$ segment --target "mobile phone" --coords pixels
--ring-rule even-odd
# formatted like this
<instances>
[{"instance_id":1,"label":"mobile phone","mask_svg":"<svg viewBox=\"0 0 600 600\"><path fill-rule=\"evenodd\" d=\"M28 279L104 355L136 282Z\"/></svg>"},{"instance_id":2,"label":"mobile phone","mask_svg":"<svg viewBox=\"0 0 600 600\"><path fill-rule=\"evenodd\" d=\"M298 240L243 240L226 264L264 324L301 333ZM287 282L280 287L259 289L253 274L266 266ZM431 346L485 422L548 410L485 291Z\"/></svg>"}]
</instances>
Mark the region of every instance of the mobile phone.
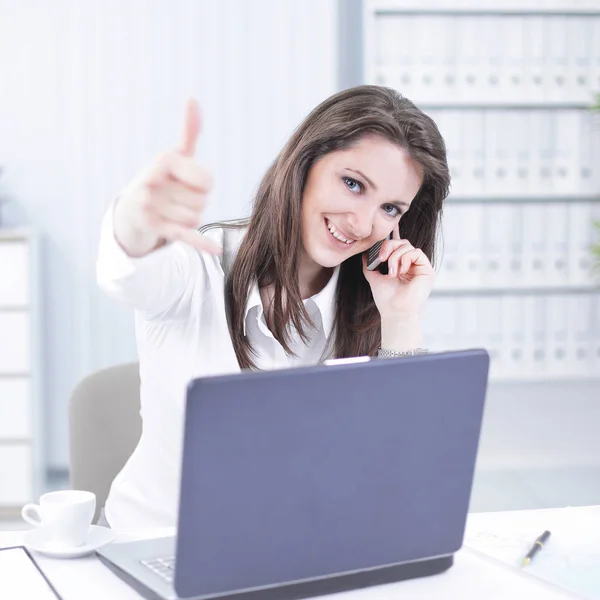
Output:
<instances>
[{"instance_id":1,"label":"mobile phone","mask_svg":"<svg viewBox=\"0 0 600 600\"><path fill-rule=\"evenodd\" d=\"M388 274L387 260L382 262L379 258L379 253L383 243L386 239L391 239L392 235L390 233L385 239L380 241L375 244L368 250L367 259L367 269L371 271L377 269L383 274Z\"/></svg>"}]
</instances>

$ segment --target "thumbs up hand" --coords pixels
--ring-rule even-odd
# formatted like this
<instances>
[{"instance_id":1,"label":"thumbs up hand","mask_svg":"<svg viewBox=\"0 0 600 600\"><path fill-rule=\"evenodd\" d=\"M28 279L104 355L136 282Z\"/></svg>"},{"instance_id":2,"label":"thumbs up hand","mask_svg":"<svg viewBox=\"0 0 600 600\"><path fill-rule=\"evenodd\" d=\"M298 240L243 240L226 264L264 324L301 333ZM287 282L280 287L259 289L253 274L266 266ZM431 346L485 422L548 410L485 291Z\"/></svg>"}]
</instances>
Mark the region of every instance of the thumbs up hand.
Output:
<instances>
[{"instance_id":1,"label":"thumbs up hand","mask_svg":"<svg viewBox=\"0 0 600 600\"><path fill-rule=\"evenodd\" d=\"M191 98L187 104L183 134L179 146L166 153L130 183L116 203L114 211L114 231L116 239L129 256L140 257L148 254L169 241L178 240L215 255L222 250L210 240L197 232L208 194L212 186L212 174L193 160L196 144L200 131L200 117L197 103Z\"/></svg>"}]
</instances>

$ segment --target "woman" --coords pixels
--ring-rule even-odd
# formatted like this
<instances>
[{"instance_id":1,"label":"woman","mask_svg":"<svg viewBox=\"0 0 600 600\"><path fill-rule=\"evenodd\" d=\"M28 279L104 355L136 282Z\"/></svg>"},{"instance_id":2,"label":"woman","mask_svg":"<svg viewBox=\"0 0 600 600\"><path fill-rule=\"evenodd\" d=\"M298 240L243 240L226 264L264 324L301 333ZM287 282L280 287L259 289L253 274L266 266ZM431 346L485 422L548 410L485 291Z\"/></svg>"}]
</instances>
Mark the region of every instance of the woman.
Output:
<instances>
[{"instance_id":1,"label":"woman","mask_svg":"<svg viewBox=\"0 0 600 600\"><path fill-rule=\"evenodd\" d=\"M312 111L284 147L262 179L249 221L198 229L211 184L210 174L191 159L200 127L196 103L188 104L183 139L179 148L167 153L126 188L108 212L103 225L97 270L99 285L110 294L134 307L140 367L143 432L137 448L114 482L106 506L106 518L112 527L152 527L175 525L185 389L191 378L246 369L269 369L317 363L325 358L367 355L393 356L414 352L421 344L420 318L434 280L432 264L437 227L449 185L445 145L433 121L391 88L360 86L335 94ZM380 258L388 263L389 274L366 270L365 250L389 236L380 250Z\"/></svg>"}]
</instances>

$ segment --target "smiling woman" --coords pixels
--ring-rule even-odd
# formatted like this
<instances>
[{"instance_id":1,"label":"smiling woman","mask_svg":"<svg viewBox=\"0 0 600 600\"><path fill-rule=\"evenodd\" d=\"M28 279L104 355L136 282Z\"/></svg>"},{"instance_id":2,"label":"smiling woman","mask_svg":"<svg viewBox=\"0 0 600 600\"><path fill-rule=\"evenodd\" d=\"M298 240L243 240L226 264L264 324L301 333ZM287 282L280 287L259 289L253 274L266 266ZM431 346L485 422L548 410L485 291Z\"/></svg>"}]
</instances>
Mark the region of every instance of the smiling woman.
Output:
<instances>
[{"instance_id":1,"label":"smiling woman","mask_svg":"<svg viewBox=\"0 0 600 600\"><path fill-rule=\"evenodd\" d=\"M302 301L323 287L334 269L340 269L337 285L334 330L329 340L334 357L374 355L384 339L391 350L403 350L420 345L419 318L433 281L432 265L437 227L450 182L444 142L435 123L407 99L392 89L374 86L361 86L338 93L318 106L299 127L269 169L260 186L246 236L241 245L228 282L227 296L230 331L240 366L253 367L251 342L244 335L244 311L250 283L256 277L271 310L267 316L270 331L286 351L291 351L289 323L306 340L311 323ZM382 245L382 260L388 260L394 281L363 270L361 254L393 232L394 239ZM382 330L382 318L388 327Z\"/></svg>"},{"instance_id":2,"label":"smiling woman","mask_svg":"<svg viewBox=\"0 0 600 600\"><path fill-rule=\"evenodd\" d=\"M435 122L393 89L360 85L330 97L310 113L277 156L260 183L250 220L234 223L212 224L197 231L211 185L211 174L194 162L193 155L200 128L199 110L193 101L188 105L182 142L135 178L108 211L103 225L98 262L98 281L105 291L135 308L140 366L143 434L133 455L113 483L106 507L106 518L113 527L173 526L176 517L182 413L186 387L192 378L247 369L270 369L319 363L325 359L415 352L420 345L420 319L433 283L433 260L437 227L450 182L445 147ZM365 252L384 238L378 257L388 263L388 275L366 269Z\"/></svg>"}]
</instances>

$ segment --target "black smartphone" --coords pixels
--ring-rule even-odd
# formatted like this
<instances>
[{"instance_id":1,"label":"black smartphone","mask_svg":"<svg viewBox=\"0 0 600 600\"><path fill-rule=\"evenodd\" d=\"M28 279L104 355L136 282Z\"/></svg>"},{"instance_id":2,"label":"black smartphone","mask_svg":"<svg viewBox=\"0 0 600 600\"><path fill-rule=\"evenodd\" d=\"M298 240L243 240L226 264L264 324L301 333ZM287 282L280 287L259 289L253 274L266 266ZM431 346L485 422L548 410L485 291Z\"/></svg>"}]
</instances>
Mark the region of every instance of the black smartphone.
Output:
<instances>
[{"instance_id":1,"label":"black smartphone","mask_svg":"<svg viewBox=\"0 0 600 600\"><path fill-rule=\"evenodd\" d=\"M368 250L367 259L367 269L371 271L377 269L383 274L388 274L388 270L387 261L382 262L379 258L379 253L382 245L384 241L391 238L393 234L389 234L385 239L380 241L375 244Z\"/></svg>"}]
</instances>

